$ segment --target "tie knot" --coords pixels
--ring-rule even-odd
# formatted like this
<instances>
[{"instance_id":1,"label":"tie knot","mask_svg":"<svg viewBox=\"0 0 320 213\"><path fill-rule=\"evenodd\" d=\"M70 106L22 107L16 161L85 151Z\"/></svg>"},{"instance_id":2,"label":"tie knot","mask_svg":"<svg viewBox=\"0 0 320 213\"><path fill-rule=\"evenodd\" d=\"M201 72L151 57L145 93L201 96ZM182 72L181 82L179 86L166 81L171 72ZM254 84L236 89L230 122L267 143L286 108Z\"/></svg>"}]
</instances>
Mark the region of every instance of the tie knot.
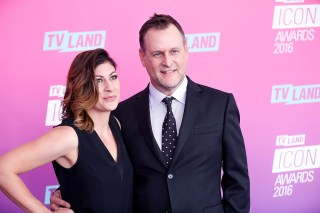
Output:
<instances>
[{"instance_id":1,"label":"tie knot","mask_svg":"<svg viewBox=\"0 0 320 213\"><path fill-rule=\"evenodd\" d=\"M165 97L162 101L163 103L164 101L164 104L168 107L166 108L171 108L172 102L174 98L172 97Z\"/></svg>"}]
</instances>

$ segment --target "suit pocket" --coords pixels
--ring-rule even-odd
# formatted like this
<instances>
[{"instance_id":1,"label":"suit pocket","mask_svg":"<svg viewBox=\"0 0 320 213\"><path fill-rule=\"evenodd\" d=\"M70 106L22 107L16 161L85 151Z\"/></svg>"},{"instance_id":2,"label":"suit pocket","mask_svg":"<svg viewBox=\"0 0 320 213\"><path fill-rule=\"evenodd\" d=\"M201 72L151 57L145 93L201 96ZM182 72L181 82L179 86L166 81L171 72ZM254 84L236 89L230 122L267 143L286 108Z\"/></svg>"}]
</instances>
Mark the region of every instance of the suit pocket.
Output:
<instances>
[{"instance_id":1,"label":"suit pocket","mask_svg":"<svg viewBox=\"0 0 320 213\"><path fill-rule=\"evenodd\" d=\"M218 124L212 124L214 125L202 126L195 127L194 132L195 135L204 134L210 133L211 132L215 132L219 130L219 128L220 130L222 125Z\"/></svg>"},{"instance_id":2,"label":"suit pocket","mask_svg":"<svg viewBox=\"0 0 320 213\"><path fill-rule=\"evenodd\" d=\"M223 205L222 204L211 206L204 208L203 213L224 213Z\"/></svg>"}]
</instances>

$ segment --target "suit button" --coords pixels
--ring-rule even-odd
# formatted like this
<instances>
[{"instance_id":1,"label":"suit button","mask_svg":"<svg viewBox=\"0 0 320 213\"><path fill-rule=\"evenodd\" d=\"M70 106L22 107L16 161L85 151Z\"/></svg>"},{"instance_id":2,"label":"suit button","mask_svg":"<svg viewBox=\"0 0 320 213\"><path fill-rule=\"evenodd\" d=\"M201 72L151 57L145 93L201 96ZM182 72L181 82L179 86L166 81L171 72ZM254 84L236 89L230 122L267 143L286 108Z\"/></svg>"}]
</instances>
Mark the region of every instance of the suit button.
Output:
<instances>
[{"instance_id":1,"label":"suit button","mask_svg":"<svg viewBox=\"0 0 320 213\"><path fill-rule=\"evenodd\" d=\"M165 209L165 213L172 213L171 209L167 209L166 211Z\"/></svg>"},{"instance_id":2,"label":"suit button","mask_svg":"<svg viewBox=\"0 0 320 213\"><path fill-rule=\"evenodd\" d=\"M168 174L168 179L173 179L173 175L172 174Z\"/></svg>"}]
</instances>

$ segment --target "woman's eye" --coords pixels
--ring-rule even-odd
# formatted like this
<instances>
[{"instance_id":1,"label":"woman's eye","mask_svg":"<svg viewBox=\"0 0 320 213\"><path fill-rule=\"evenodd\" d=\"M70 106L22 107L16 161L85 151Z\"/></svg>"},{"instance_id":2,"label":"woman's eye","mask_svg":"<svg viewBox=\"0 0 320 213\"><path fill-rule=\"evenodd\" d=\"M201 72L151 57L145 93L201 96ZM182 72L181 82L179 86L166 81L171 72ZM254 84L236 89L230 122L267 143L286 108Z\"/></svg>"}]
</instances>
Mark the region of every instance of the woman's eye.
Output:
<instances>
[{"instance_id":1,"label":"woman's eye","mask_svg":"<svg viewBox=\"0 0 320 213\"><path fill-rule=\"evenodd\" d=\"M117 75L112 75L111 78L111 80L115 80L119 78L118 77Z\"/></svg>"},{"instance_id":2,"label":"woman's eye","mask_svg":"<svg viewBox=\"0 0 320 213\"><path fill-rule=\"evenodd\" d=\"M98 78L97 81L99 83L104 81L100 78Z\"/></svg>"}]
</instances>

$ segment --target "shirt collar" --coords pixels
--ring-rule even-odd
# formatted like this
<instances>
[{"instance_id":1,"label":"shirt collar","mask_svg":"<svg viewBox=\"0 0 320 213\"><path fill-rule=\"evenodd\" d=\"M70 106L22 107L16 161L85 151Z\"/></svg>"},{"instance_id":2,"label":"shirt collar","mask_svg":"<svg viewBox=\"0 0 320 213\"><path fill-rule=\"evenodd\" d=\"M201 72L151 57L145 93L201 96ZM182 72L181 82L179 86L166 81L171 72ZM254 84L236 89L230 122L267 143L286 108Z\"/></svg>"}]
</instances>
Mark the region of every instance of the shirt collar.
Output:
<instances>
[{"instance_id":1,"label":"shirt collar","mask_svg":"<svg viewBox=\"0 0 320 213\"><path fill-rule=\"evenodd\" d=\"M185 76L182 83L181 84L171 96L172 97L176 98L175 99L185 105L187 87L188 81L186 77L187 76ZM157 90L150 82L149 85L149 96L150 104L152 105L156 105L160 104L162 100L166 97L166 95Z\"/></svg>"}]
</instances>

